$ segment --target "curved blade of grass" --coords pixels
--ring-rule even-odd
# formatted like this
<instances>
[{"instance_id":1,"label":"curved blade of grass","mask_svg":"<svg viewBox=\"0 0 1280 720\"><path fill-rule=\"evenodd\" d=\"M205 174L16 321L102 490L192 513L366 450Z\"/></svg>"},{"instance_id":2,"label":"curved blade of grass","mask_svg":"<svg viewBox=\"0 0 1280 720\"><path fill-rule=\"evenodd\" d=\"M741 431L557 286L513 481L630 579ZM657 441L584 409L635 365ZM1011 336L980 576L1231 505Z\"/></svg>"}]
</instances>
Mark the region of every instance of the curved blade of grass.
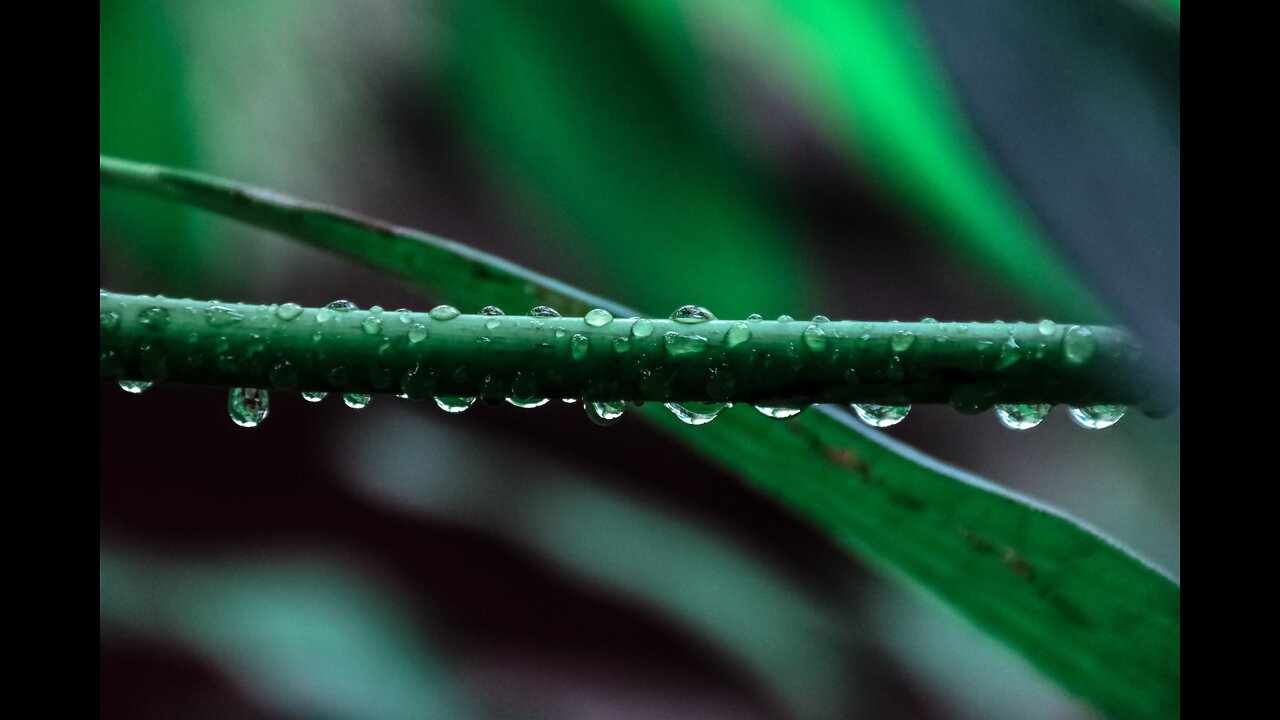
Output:
<instances>
[{"instance_id":1,"label":"curved blade of grass","mask_svg":"<svg viewBox=\"0 0 1280 720\"><path fill-rule=\"evenodd\" d=\"M1067 687L1116 717L1169 717L1178 714L1180 683L1180 589L1173 580L1076 520L925 457L875 431L856 426L846 414L821 406L783 423L753 413L727 412L716 422L693 430L662 409L648 404L644 415L830 534L839 544L889 573L909 579L942 598ZM636 312L456 243L222 180L103 157L100 182L127 187L252 223L383 269L462 306L548 304L577 315L596 305L624 317Z\"/></svg>"}]
</instances>

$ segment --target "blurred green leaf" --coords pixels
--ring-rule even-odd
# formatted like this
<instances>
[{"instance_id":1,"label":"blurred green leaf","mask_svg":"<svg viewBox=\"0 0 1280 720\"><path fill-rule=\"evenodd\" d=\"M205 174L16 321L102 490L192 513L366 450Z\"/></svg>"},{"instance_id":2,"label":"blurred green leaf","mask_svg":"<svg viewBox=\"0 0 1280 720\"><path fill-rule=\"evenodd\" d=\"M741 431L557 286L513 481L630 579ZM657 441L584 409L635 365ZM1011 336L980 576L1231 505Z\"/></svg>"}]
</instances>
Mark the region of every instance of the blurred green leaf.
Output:
<instances>
[{"instance_id":1,"label":"blurred green leaf","mask_svg":"<svg viewBox=\"0 0 1280 720\"><path fill-rule=\"evenodd\" d=\"M894 575L910 578L1022 653L1045 672L1116 717L1167 717L1178 713L1180 674L1180 590L1175 582L1109 540L1069 518L923 456L873 430L857 426L847 414L821 405L783 423L740 408L696 429L684 425L661 407L646 405L642 413L691 447L736 473L834 537L844 547ZM101 179L174 201L204 208L286 234L386 270L462 306L551 304L575 316L596 305L623 317L639 314L629 308L597 298L480 252L419 232L371 222L271 193L193 174L102 158Z\"/></svg>"}]
</instances>

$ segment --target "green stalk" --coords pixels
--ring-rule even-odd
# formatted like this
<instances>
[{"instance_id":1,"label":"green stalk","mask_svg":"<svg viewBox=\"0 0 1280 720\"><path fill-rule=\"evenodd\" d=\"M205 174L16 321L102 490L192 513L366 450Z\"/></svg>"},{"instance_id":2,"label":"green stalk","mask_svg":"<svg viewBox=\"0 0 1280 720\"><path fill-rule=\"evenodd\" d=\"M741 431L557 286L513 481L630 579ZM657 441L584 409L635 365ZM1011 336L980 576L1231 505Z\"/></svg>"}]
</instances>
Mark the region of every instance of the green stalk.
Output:
<instances>
[{"instance_id":1,"label":"green stalk","mask_svg":"<svg viewBox=\"0 0 1280 720\"><path fill-rule=\"evenodd\" d=\"M1156 389L1140 383L1136 349L1127 333L1111 328L1041 324L825 321L708 320L691 324L670 319L615 319L599 310L590 323L582 317L465 315L452 310L423 313L262 306L104 293L100 297L102 377L289 390L464 396L679 402L734 402L795 407L821 403L869 403L895 405L950 403L965 411L980 412L997 403L1108 404L1140 405L1156 396Z\"/></svg>"}]
</instances>

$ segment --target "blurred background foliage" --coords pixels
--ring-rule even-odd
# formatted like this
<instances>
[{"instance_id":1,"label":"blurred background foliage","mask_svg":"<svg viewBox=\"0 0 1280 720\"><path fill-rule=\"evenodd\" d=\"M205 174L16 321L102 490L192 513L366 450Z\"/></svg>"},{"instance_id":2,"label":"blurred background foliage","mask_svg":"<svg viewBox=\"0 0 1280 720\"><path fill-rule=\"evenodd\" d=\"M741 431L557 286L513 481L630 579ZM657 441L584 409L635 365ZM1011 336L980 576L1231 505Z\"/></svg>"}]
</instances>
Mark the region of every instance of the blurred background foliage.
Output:
<instances>
[{"instance_id":1,"label":"blurred background foliage","mask_svg":"<svg viewBox=\"0 0 1280 720\"><path fill-rule=\"evenodd\" d=\"M447 236L656 314L696 302L724 317L751 314L887 319L1110 321L1141 333L1156 373L1179 373L1179 9L1177 0L908 0L446 0L119 2L101 3L100 150L106 154L207 172ZM221 393L160 386L139 399L104 386L101 396L101 696L103 717L852 717L1086 718L1093 712L932 600L868 572L803 523L634 419L603 430L560 402L534 412L487 406L450 418L430 407L380 401L361 413L279 396L268 424L248 433L225 419ZM1179 574L1179 419L1132 418L1105 432L1084 433L1057 410L1041 428L1021 433L941 407L921 407L891 432L930 454L1073 513ZM450 298L416 298L374 273L241 225L118 192L101 191L101 286L118 291L316 305L344 296L362 305L422 308Z\"/></svg>"}]
</instances>

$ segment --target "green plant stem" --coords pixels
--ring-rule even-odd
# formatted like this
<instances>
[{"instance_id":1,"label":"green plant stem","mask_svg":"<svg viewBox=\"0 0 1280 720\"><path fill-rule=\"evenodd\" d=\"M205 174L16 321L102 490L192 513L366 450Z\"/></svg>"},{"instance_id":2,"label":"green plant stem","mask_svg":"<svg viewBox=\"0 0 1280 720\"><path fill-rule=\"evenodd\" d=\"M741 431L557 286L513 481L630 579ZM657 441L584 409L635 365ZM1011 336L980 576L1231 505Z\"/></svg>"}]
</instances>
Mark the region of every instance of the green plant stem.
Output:
<instances>
[{"instance_id":1,"label":"green plant stem","mask_svg":"<svg viewBox=\"0 0 1280 720\"><path fill-rule=\"evenodd\" d=\"M638 337L636 319L616 319L597 328L579 317L457 315L448 320L406 311L299 309L295 318L284 319L274 306L262 306L102 293L101 377L294 390L465 396L683 402L734 402L799 407L820 403L951 404L962 410L981 411L996 403L1141 404L1150 392L1138 379L1136 351L1126 332L1106 327L1088 327L1088 358L1073 361L1063 347L1070 326L1041 327L1035 324L919 323L840 321L709 321L690 325L668 319L649 319L650 334Z\"/></svg>"}]
</instances>

